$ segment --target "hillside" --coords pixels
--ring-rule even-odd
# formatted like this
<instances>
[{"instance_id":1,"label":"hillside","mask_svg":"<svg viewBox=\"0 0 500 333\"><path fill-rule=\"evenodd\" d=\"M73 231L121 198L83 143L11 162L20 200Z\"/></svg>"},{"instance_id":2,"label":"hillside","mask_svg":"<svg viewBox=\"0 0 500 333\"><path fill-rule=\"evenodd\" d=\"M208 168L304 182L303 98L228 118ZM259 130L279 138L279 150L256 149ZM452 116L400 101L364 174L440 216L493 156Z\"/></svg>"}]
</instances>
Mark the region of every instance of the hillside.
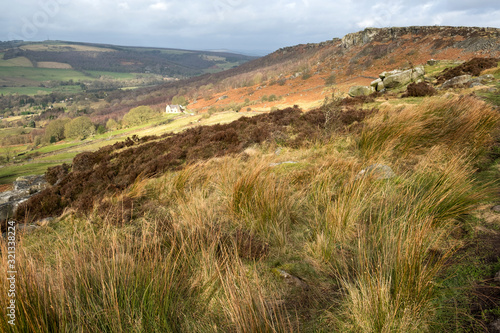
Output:
<instances>
[{"instance_id":1,"label":"hillside","mask_svg":"<svg viewBox=\"0 0 500 333\"><path fill-rule=\"evenodd\" d=\"M271 54L245 64L228 72L220 73L217 78L222 82L213 89L196 93L202 97L191 98L193 109L202 111L212 107L223 108L232 103L244 104L247 97L251 108L260 111L268 111L273 107L281 107L298 105L306 109L317 107L328 96L334 91L340 92L346 95L350 87L356 85L367 85L385 71L425 64L429 59L442 60L465 61L475 57L500 57L500 29L492 28L446 27L408 27L406 28L368 28L363 31L322 43L301 45L281 49ZM263 101L262 97L274 95L280 100L274 101ZM223 100L217 100L222 96L230 97Z\"/></svg>"},{"instance_id":2,"label":"hillside","mask_svg":"<svg viewBox=\"0 0 500 333\"><path fill-rule=\"evenodd\" d=\"M85 115L90 125L112 121L107 132L82 139L63 139L25 153L44 159L42 149L57 153L57 148L74 149L71 163L50 167L46 173L47 188L21 203L12 220L1 224L10 242L0 241L0 294L7 295L12 285L8 279L10 252L15 244L16 327L9 324L9 316L0 316L0 331L187 332L493 332L500 326L500 198L498 188L500 173L500 28L409 27L366 30L324 43L293 46L226 71L131 91L106 92L106 96L86 95L31 116L36 126L26 137L57 123L71 122ZM186 102L190 114L166 115L163 106L175 100ZM139 111L152 117L128 127L129 115ZM366 87L369 93L348 98L352 86ZM64 108L86 102L88 113ZM379 78L385 88L375 92L371 82ZM0 295L0 306L5 310L11 299ZM111 145L104 145L107 134Z\"/></svg>"},{"instance_id":3,"label":"hillside","mask_svg":"<svg viewBox=\"0 0 500 333\"><path fill-rule=\"evenodd\" d=\"M122 46L58 41L32 42L20 42L0 43L0 93L17 92L32 95L38 92L63 91L76 93L82 90L115 89L123 86L128 87L158 84L170 80L195 76L207 73L213 73L231 68L253 59L253 57L230 53L159 48L128 47ZM99 86L94 82L103 78L129 80L128 84L113 85L108 82ZM67 89L55 89L62 86ZM29 93L29 87L35 93Z\"/></svg>"}]
</instances>

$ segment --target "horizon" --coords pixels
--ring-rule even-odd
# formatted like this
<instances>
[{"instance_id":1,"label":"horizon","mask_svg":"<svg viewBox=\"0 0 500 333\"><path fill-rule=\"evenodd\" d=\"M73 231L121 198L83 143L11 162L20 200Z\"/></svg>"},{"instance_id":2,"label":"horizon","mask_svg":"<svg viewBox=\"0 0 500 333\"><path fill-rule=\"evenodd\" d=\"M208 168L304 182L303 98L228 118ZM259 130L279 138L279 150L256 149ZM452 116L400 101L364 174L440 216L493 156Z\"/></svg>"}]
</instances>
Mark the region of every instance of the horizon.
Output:
<instances>
[{"instance_id":1,"label":"horizon","mask_svg":"<svg viewBox=\"0 0 500 333\"><path fill-rule=\"evenodd\" d=\"M406 0L373 3L366 1L357 2L345 1L333 3L321 0L282 1L267 3L259 0L249 3L239 0L215 0L207 2L196 1L188 3L178 1L150 0L142 3L136 0L108 1L96 1L40 0L24 0L9 3L6 11L0 14L0 40L21 40L29 42L52 40L143 47L168 48L190 50L227 50L237 53L262 56L284 47L326 41L371 27L378 28L404 26L433 26L500 27L500 2L492 0L473 1L467 0L414 3Z\"/></svg>"}]
</instances>

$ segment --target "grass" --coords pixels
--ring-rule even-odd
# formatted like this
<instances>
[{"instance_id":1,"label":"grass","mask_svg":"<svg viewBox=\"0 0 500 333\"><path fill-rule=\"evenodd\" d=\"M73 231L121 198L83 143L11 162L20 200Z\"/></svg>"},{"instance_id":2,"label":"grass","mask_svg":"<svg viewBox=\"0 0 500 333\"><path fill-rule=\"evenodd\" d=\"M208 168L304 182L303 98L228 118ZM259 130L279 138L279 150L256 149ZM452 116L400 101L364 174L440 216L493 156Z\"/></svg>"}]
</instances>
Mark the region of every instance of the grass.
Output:
<instances>
[{"instance_id":1,"label":"grass","mask_svg":"<svg viewBox=\"0 0 500 333\"><path fill-rule=\"evenodd\" d=\"M2 67L0 70L0 76L10 78L25 78L34 81L40 82L52 80L59 81L70 81L68 80L79 81L88 80L88 77L82 73L75 70L65 69L36 68L23 67Z\"/></svg>"},{"instance_id":2,"label":"grass","mask_svg":"<svg viewBox=\"0 0 500 333\"><path fill-rule=\"evenodd\" d=\"M44 94L49 94L53 92L76 93L81 92L81 88L78 86L61 86L56 88L32 87L4 87L0 88L0 94L11 94L28 95L30 96Z\"/></svg>"},{"instance_id":3,"label":"grass","mask_svg":"<svg viewBox=\"0 0 500 333\"><path fill-rule=\"evenodd\" d=\"M51 51L56 52L73 51L77 51L108 52L113 52L114 50L102 47L96 47L84 45L72 44L66 44L55 41L53 42L48 42L32 43L28 45L24 45L19 48L26 50L39 51Z\"/></svg>"},{"instance_id":4,"label":"grass","mask_svg":"<svg viewBox=\"0 0 500 333\"><path fill-rule=\"evenodd\" d=\"M492 184L477 184L474 166L485 155L495 136L499 118L487 104L471 97L460 99L428 98L419 105L385 109L365 120L364 125L330 132L327 140L314 140L304 146L283 148L277 155L277 142L266 142L243 153L203 160L149 179L139 176L131 186L94 204L92 211L79 213L69 210L50 224L19 238L17 257L17 329L8 326L6 316L0 316L0 327L5 331L193 332L423 332L454 329L466 331L469 326L462 319L451 316L449 295L458 300L465 296L461 286L472 284L472 280L488 278L498 263L474 268L474 261L450 267L466 239L454 236L454 230L469 228L467 218L481 204L489 201ZM359 171L372 164L386 164L394 170L396 177L384 180ZM1 242L0 294L6 293L6 244ZM285 160L299 163L272 166ZM6 309L6 297L0 299L0 307ZM464 303L457 310L467 313Z\"/></svg>"},{"instance_id":5,"label":"grass","mask_svg":"<svg viewBox=\"0 0 500 333\"><path fill-rule=\"evenodd\" d=\"M0 168L0 184L9 184L16 180L19 176L34 175L40 175L45 173L48 167L52 167L61 163L44 163L32 163L21 165L11 165L4 167Z\"/></svg>"},{"instance_id":6,"label":"grass","mask_svg":"<svg viewBox=\"0 0 500 333\"><path fill-rule=\"evenodd\" d=\"M3 59L3 55L2 54L2 59L0 59L0 67L33 67L33 65L29 59L25 57L18 57L6 60Z\"/></svg>"}]
</instances>

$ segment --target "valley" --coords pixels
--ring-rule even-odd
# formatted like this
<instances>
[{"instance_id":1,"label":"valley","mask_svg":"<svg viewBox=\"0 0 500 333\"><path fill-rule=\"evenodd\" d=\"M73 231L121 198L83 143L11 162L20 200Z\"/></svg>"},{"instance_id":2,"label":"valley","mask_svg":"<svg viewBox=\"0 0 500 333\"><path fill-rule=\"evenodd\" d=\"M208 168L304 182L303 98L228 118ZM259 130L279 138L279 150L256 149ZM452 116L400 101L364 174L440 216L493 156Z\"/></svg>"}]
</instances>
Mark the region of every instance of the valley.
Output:
<instances>
[{"instance_id":1,"label":"valley","mask_svg":"<svg viewBox=\"0 0 500 333\"><path fill-rule=\"evenodd\" d=\"M5 193L19 176L45 174L47 188L20 203L10 220L3 221L2 232L12 225L19 229L17 259L17 328L8 325L6 316L0 318L0 327L7 332L26 331L183 332L494 332L500 319L500 225L498 185L500 174L500 28L433 27L371 28L326 42L288 47L238 65L219 72L200 67L182 77L141 87L135 69L140 58L120 65L123 72L114 72L108 64L93 61L93 71L62 60L67 52L97 52L108 55L127 50L123 47L65 43L16 45L16 56L0 59L0 69L24 68L2 80L21 83L25 76L43 82L50 77L81 84L79 91L62 91L63 84L41 94L5 93L0 99L2 112L0 185ZM1 243L0 293L8 293L6 242ZM104 77L138 86L98 88ZM224 55L195 55L204 62L219 62ZM143 49L144 62L160 56L156 50ZM183 113L164 112L169 104L183 106ZM187 53L168 50L165 62ZM166 73L142 73L142 80ZM58 58L47 57L51 52L60 53ZM0 297L2 308L8 300Z\"/></svg>"}]
</instances>

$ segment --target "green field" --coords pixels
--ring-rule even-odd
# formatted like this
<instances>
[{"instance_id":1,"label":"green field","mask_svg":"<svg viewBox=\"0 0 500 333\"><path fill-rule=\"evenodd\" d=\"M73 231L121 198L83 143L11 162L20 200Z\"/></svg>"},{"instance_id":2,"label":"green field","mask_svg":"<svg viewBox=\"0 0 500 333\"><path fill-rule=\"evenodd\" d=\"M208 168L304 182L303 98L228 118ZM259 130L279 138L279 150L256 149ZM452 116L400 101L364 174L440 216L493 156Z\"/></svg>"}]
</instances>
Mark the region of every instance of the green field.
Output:
<instances>
[{"instance_id":1,"label":"green field","mask_svg":"<svg viewBox=\"0 0 500 333\"><path fill-rule=\"evenodd\" d=\"M134 79L136 78L138 74L134 73L122 73L116 72L96 71L85 71L90 74L92 78L108 77L113 79L128 80ZM149 76L148 74L140 74L142 75ZM85 78L88 80L89 78L90 77Z\"/></svg>"},{"instance_id":2,"label":"green field","mask_svg":"<svg viewBox=\"0 0 500 333\"><path fill-rule=\"evenodd\" d=\"M59 92L72 94L81 92L82 90L78 83L105 79L123 82L123 85L129 84L136 86L141 84L136 81L141 78L156 78L159 76L154 74L130 73L124 73L101 71L89 71L84 73L73 69L39 68L29 67L21 67L7 64L15 58L7 61L0 60L0 94L19 94L28 95L45 94L53 92ZM62 85L51 88L44 87L40 87L42 82L55 81L53 82L64 81L70 81L71 79L75 85Z\"/></svg>"},{"instance_id":3,"label":"green field","mask_svg":"<svg viewBox=\"0 0 500 333\"><path fill-rule=\"evenodd\" d=\"M0 93L5 95L9 94L30 95L34 95L49 94L53 92L76 93L83 91L79 86L62 86L55 88L33 87L0 87Z\"/></svg>"},{"instance_id":4,"label":"green field","mask_svg":"<svg viewBox=\"0 0 500 333\"><path fill-rule=\"evenodd\" d=\"M0 77L12 79L19 78L27 79L40 82L53 80L56 81L66 81L70 80L77 81L87 80L90 78L79 71L68 69L59 69L41 68L19 67L2 67L0 70Z\"/></svg>"},{"instance_id":5,"label":"green field","mask_svg":"<svg viewBox=\"0 0 500 333\"><path fill-rule=\"evenodd\" d=\"M29 59L25 57L19 57L11 59L5 60L3 58L3 53L1 54L0 63L0 67L33 67L33 65Z\"/></svg>"},{"instance_id":6,"label":"green field","mask_svg":"<svg viewBox=\"0 0 500 333\"><path fill-rule=\"evenodd\" d=\"M53 166L61 164L59 163L29 163L31 164L17 165L12 165L0 168L0 184L8 184L13 182L17 178L21 176L30 175L38 175L46 173L47 168Z\"/></svg>"}]
</instances>

